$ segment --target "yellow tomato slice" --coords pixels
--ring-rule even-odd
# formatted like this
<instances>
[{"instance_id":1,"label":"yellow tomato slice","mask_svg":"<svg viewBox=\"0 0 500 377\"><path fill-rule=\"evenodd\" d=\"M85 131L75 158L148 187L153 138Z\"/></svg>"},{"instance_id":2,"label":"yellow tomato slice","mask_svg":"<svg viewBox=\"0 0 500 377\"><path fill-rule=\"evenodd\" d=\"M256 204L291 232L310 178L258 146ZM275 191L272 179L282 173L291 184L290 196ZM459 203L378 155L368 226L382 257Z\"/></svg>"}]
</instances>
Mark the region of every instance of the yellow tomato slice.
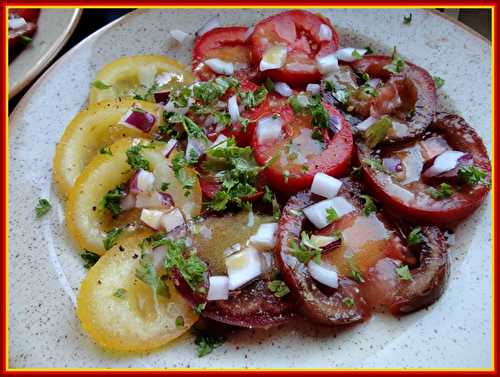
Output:
<instances>
[{"instance_id":1,"label":"yellow tomato slice","mask_svg":"<svg viewBox=\"0 0 500 377\"><path fill-rule=\"evenodd\" d=\"M110 146L112 155L99 154L84 168L70 193L66 208L66 220L69 232L81 248L100 254L105 252L103 242L107 234L111 229L119 227L123 229L120 238L144 228L139 220L139 210L135 209L124 212L114 219L108 210L103 209L101 203L107 192L128 181L134 173L127 161L126 150L137 143L148 144L151 140L126 138L119 140ZM199 214L201 210L202 194L196 174L192 169L186 168L186 175L194 179L194 184L187 197L181 183L177 179L171 167L171 160L165 158L161 152L166 143L155 142L155 147L142 150L141 154L149 161L151 170L157 179L155 185L160 186L162 182L169 182L168 192L172 197L176 207L180 209L188 219Z\"/></svg>"},{"instance_id":2,"label":"yellow tomato slice","mask_svg":"<svg viewBox=\"0 0 500 377\"><path fill-rule=\"evenodd\" d=\"M94 81L109 87L99 89L95 85L91 88L89 101L90 105L96 102L111 100L119 98L132 98L137 94L144 96L153 85L157 76L161 75L166 79L170 77L172 79L163 87L167 88L171 85L177 83L185 83L189 84L192 80L191 72L189 68L178 62L165 56L155 55L146 55L142 56L129 56L118 59L108 64L99 71Z\"/></svg>"},{"instance_id":3,"label":"yellow tomato slice","mask_svg":"<svg viewBox=\"0 0 500 377\"><path fill-rule=\"evenodd\" d=\"M53 164L54 180L61 194L66 197L80 174L89 161L104 147L123 137L143 137L157 132L162 119L162 106L143 101L131 100L117 100L115 101L103 102L95 104L77 114L69 124L56 148ZM136 129L118 124L123 115L132 107L141 109L154 115L157 120L148 134Z\"/></svg>"},{"instance_id":4,"label":"yellow tomato slice","mask_svg":"<svg viewBox=\"0 0 500 377\"><path fill-rule=\"evenodd\" d=\"M167 283L169 295L155 295L152 288L136 277L136 270L140 267L141 251L138 245L145 235L131 236L123 240L115 247L105 254L90 270L81 285L80 291L77 302L77 314L85 331L101 346L108 349L123 351L144 351L156 348L169 342L183 334L197 321L198 317L178 293L172 284Z\"/></svg>"}]
</instances>

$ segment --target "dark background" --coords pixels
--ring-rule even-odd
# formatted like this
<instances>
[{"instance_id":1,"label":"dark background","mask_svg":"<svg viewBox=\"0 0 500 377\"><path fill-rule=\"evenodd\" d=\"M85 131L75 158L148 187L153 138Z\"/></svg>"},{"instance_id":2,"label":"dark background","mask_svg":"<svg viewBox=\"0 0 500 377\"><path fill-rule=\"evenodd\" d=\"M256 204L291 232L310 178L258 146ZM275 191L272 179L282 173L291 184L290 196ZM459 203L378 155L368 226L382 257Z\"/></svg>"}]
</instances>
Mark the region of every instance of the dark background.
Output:
<instances>
[{"instance_id":1,"label":"dark background","mask_svg":"<svg viewBox=\"0 0 500 377\"><path fill-rule=\"evenodd\" d=\"M55 62L59 57L63 55L82 40L97 30L118 18L133 10L134 9L84 9L79 22L73 34L67 43L51 63ZM450 9L446 11L452 15L458 15L458 19L474 29L486 37L491 40L491 11L488 9ZM32 85L28 85L27 87L9 101L9 114L29 88Z\"/></svg>"}]
</instances>

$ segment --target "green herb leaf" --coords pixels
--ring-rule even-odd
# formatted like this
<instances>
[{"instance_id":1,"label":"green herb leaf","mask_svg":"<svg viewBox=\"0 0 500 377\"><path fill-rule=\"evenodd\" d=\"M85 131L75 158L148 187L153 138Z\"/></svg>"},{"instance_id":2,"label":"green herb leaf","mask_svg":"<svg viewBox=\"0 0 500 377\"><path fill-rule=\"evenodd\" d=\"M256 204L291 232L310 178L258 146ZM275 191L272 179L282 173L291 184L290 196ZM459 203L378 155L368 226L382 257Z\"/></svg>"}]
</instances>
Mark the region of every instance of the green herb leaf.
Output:
<instances>
[{"instance_id":1,"label":"green herb leaf","mask_svg":"<svg viewBox=\"0 0 500 377\"><path fill-rule=\"evenodd\" d=\"M301 239L299 244L296 240L292 240L289 247L290 253L296 257L299 261L305 264L306 263L313 259L319 264L321 261L321 255L322 249L313 241L311 239L307 233L304 230L301 234Z\"/></svg>"},{"instance_id":2,"label":"green herb leaf","mask_svg":"<svg viewBox=\"0 0 500 377\"><path fill-rule=\"evenodd\" d=\"M50 211L52 207L50 203L47 199L39 199L37 206L35 207L36 217L39 218L43 217L45 215Z\"/></svg>"},{"instance_id":3,"label":"green herb leaf","mask_svg":"<svg viewBox=\"0 0 500 377\"><path fill-rule=\"evenodd\" d=\"M188 161L187 161L182 153L176 153L172 159L172 169L176 178L181 184L184 191L185 196L189 196L194 185L196 181L195 178L189 175L186 169L189 165Z\"/></svg>"},{"instance_id":4,"label":"green herb leaf","mask_svg":"<svg viewBox=\"0 0 500 377\"><path fill-rule=\"evenodd\" d=\"M363 136L365 139L366 143L369 148L373 148L377 145L382 141L383 141L386 136L388 131L392 126L392 121L390 117L385 115L378 120L374 123L364 132Z\"/></svg>"},{"instance_id":5,"label":"green herb leaf","mask_svg":"<svg viewBox=\"0 0 500 377\"><path fill-rule=\"evenodd\" d=\"M367 195L361 195L361 197L364 201L363 213L365 216L369 216L370 214L375 212L377 211L377 207L375 203L375 201L371 196Z\"/></svg>"},{"instance_id":6,"label":"green herb leaf","mask_svg":"<svg viewBox=\"0 0 500 377\"><path fill-rule=\"evenodd\" d=\"M437 89L441 88L445 83L445 80L438 76L434 76L432 77L435 84L436 88Z\"/></svg>"},{"instance_id":7,"label":"green herb leaf","mask_svg":"<svg viewBox=\"0 0 500 377\"><path fill-rule=\"evenodd\" d=\"M290 96L288 99L288 103L289 103L292 109L295 114L299 113L303 110L302 106L297 98L297 96Z\"/></svg>"},{"instance_id":8,"label":"green herb leaf","mask_svg":"<svg viewBox=\"0 0 500 377\"><path fill-rule=\"evenodd\" d=\"M355 302L353 298L351 297L345 297L342 301L345 306L349 308L352 308L354 306Z\"/></svg>"},{"instance_id":9,"label":"green herb leaf","mask_svg":"<svg viewBox=\"0 0 500 377\"><path fill-rule=\"evenodd\" d=\"M425 192L430 195L433 199L438 200L439 200L450 197L454 194L454 190L453 190L452 186L446 183L441 183L439 187L439 189L433 188L428 188Z\"/></svg>"},{"instance_id":10,"label":"green herb leaf","mask_svg":"<svg viewBox=\"0 0 500 377\"><path fill-rule=\"evenodd\" d=\"M334 208L327 208L326 211L327 216L326 216L329 223L330 223L338 219L338 215Z\"/></svg>"},{"instance_id":11,"label":"green herb leaf","mask_svg":"<svg viewBox=\"0 0 500 377\"><path fill-rule=\"evenodd\" d=\"M408 244L409 246L413 246L419 244L423 241L423 237L421 231L421 227L417 227L413 229L412 230L409 234L407 240L408 238Z\"/></svg>"},{"instance_id":12,"label":"green herb leaf","mask_svg":"<svg viewBox=\"0 0 500 377\"><path fill-rule=\"evenodd\" d=\"M286 283L280 280L273 280L267 284L268 289L277 297L281 298L290 293L290 290L286 284Z\"/></svg>"},{"instance_id":13,"label":"green herb leaf","mask_svg":"<svg viewBox=\"0 0 500 377\"><path fill-rule=\"evenodd\" d=\"M392 173L384 166L382 160L377 157L373 157L368 159L364 159L362 162L369 166L372 170L381 172L392 176Z\"/></svg>"},{"instance_id":14,"label":"green herb leaf","mask_svg":"<svg viewBox=\"0 0 500 377\"><path fill-rule=\"evenodd\" d=\"M268 77L269 78L266 78L265 84L264 84L269 93L273 91L274 89L274 84L272 80Z\"/></svg>"},{"instance_id":15,"label":"green herb leaf","mask_svg":"<svg viewBox=\"0 0 500 377\"><path fill-rule=\"evenodd\" d=\"M401 280L405 280L407 281L412 280L412 275L410 270L409 269L408 265L402 265L400 266L395 268L395 270Z\"/></svg>"},{"instance_id":16,"label":"green herb leaf","mask_svg":"<svg viewBox=\"0 0 500 377\"><path fill-rule=\"evenodd\" d=\"M108 85L103 82L99 80L95 80L91 85L96 88L100 90L103 90L108 89L112 87L112 85Z\"/></svg>"},{"instance_id":17,"label":"green herb leaf","mask_svg":"<svg viewBox=\"0 0 500 377\"><path fill-rule=\"evenodd\" d=\"M412 14L411 12L408 16L404 16L403 19L403 24L409 25L411 23L412 19Z\"/></svg>"},{"instance_id":18,"label":"green herb leaf","mask_svg":"<svg viewBox=\"0 0 500 377\"><path fill-rule=\"evenodd\" d=\"M175 321L175 324L177 328L181 328L184 327L185 323L184 318L183 316L178 316Z\"/></svg>"},{"instance_id":19,"label":"green herb leaf","mask_svg":"<svg viewBox=\"0 0 500 377\"><path fill-rule=\"evenodd\" d=\"M113 294L114 297L121 299L125 299L127 295L127 293L126 289L122 288L118 288Z\"/></svg>"},{"instance_id":20,"label":"green herb leaf","mask_svg":"<svg viewBox=\"0 0 500 377\"><path fill-rule=\"evenodd\" d=\"M368 84L364 84L359 88L362 92L363 93L372 97L376 97L380 94L379 93L375 88Z\"/></svg>"},{"instance_id":21,"label":"green herb leaf","mask_svg":"<svg viewBox=\"0 0 500 377\"><path fill-rule=\"evenodd\" d=\"M143 145L135 145L127 149L126 154L127 158L127 162L133 170L137 170L141 169L149 171L150 169L149 161L142 156L141 151L144 147Z\"/></svg>"},{"instance_id":22,"label":"green herb leaf","mask_svg":"<svg viewBox=\"0 0 500 377\"><path fill-rule=\"evenodd\" d=\"M395 73L400 73L404 68L406 64L404 60L398 55L397 50L395 45L393 50L392 57L392 62L384 67L384 69L390 72Z\"/></svg>"},{"instance_id":23,"label":"green herb leaf","mask_svg":"<svg viewBox=\"0 0 500 377\"><path fill-rule=\"evenodd\" d=\"M113 216L118 216L121 212L121 208L120 204L122 200L127 194L123 185L118 185L115 189L108 191L102 199L101 204L102 208L109 210Z\"/></svg>"},{"instance_id":24,"label":"green herb leaf","mask_svg":"<svg viewBox=\"0 0 500 377\"><path fill-rule=\"evenodd\" d=\"M357 51L359 50L354 49L351 54L352 56L353 57L357 59L359 59L363 56Z\"/></svg>"},{"instance_id":25,"label":"green herb leaf","mask_svg":"<svg viewBox=\"0 0 500 377\"><path fill-rule=\"evenodd\" d=\"M486 180L487 175L485 171L473 165L467 166L461 166L458 171L458 176L459 180L469 185L475 185L479 184L489 188L492 184Z\"/></svg>"},{"instance_id":26,"label":"green herb leaf","mask_svg":"<svg viewBox=\"0 0 500 377\"><path fill-rule=\"evenodd\" d=\"M266 98L268 93L268 88L267 90L265 86L261 86L254 91L255 92L250 91L244 92L240 92L239 95L241 102L246 109L252 109L261 104Z\"/></svg>"},{"instance_id":27,"label":"green herb leaf","mask_svg":"<svg viewBox=\"0 0 500 377\"><path fill-rule=\"evenodd\" d=\"M104 146L106 147L102 147L99 152L100 154L113 156L111 149L110 150L109 146Z\"/></svg>"},{"instance_id":28,"label":"green herb leaf","mask_svg":"<svg viewBox=\"0 0 500 377\"><path fill-rule=\"evenodd\" d=\"M27 46L28 45L32 42L32 38L29 37L24 35L21 35L20 37L21 39L21 43L22 41L23 45Z\"/></svg>"},{"instance_id":29,"label":"green herb leaf","mask_svg":"<svg viewBox=\"0 0 500 377\"><path fill-rule=\"evenodd\" d=\"M123 229L119 228L113 228L112 230L108 232L104 240L103 241L103 245L106 251L112 248L116 244L119 237L123 231Z\"/></svg>"},{"instance_id":30,"label":"green herb leaf","mask_svg":"<svg viewBox=\"0 0 500 377\"><path fill-rule=\"evenodd\" d=\"M140 280L146 284L152 289L155 302L155 305L158 306L157 296L160 295L166 297L170 297L170 293L168 288L165 283L158 275L153 263L153 259L150 253L142 254L139 267L135 270L135 276Z\"/></svg>"},{"instance_id":31,"label":"green herb leaf","mask_svg":"<svg viewBox=\"0 0 500 377\"><path fill-rule=\"evenodd\" d=\"M365 46L364 48L366 51L365 55L373 54L374 51L373 50L371 47L372 46Z\"/></svg>"},{"instance_id":32,"label":"green herb leaf","mask_svg":"<svg viewBox=\"0 0 500 377\"><path fill-rule=\"evenodd\" d=\"M197 314L201 314L205 309L206 305L206 303L201 303L199 304L198 304L193 307L193 311Z\"/></svg>"},{"instance_id":33,"label":"green herb leaf","mask_svg":"<svg viewBox=\"0 0 500 377\"><path fill-rule=\"evenodd\" d=\"M84 266L87 269L89 269L96 264L100 257L101 256L97 254L89 251L88 250L84 250L84 252L80 254L81 257L85 263Z\"/></svg>"},{"instance_id":34,"label":"green herb leaf","mask_svg":"<svg viewBox=\"0 0 500 377\"><path fill-rule=\"evenodd\" d=\"M349 267L351 268L351 275L353 279L359 283L363 283L366 281L365 280L358 268L353 261L351 256L348 260Z\"/></svg>"},{"instance_id":35,"label":"green herb leaf","mask_svg":"<svg viewBox=\"0 0 500 377\"><path fill-rule=\"evenodd\" d=\"M197 351L198 357L202 357L207 355L211 353L214 349L220 347L224 343L226 339L221 336L217 336L202 332L198 331L195 341L195 345L197 346Z\"/></svg>"}]
</instances>

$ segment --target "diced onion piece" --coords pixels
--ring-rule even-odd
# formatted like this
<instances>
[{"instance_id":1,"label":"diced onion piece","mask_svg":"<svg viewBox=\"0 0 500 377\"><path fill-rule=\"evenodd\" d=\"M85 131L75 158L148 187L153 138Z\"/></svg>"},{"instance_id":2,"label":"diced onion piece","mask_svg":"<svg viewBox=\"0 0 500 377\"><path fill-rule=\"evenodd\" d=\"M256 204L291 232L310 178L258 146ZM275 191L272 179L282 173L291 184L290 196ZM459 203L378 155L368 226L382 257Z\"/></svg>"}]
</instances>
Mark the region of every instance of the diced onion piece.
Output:
<instances>
[{"instance_id":1,"label":"diced onion piece","mask_svg":"<svg viewBox=\"0 0 500 377\"><path fill-rule=\"evenodd\" d=\"M356 125L356 129L362 132L366 131L369 128L376 122L378 121L378 118L371 116L370 116L364 120Z\"/></svg>"},{"instance_id":2,"label":"diced onion piece","mask_svg":"<svg viewBox=\"0 0 500 377\"><path fill-rule=\"evenodd\" d=\"M138 129L144 132L149 132L153 126L157 118L152 114L141 109L137 108L130 108L127 112L120 120L118 124L128 127Z\"/></svg>"},{"instance_id":3,"label":"diced onion piece","mask_svg":"<svg viewBox=\"0 0 500 377\"><path fill-rule=\"evenodd\" d=\"M224 135L223 134L219 134L216 139L213 143L211 148L215 149L219 148L223 148L228 144L224 141L227 141L228 138Z\"/></svg>"},{"instance_id":4,"label":"diced onion piece","mask_svg":"<svg viewBox=\"0 0 500 377\"><path fill-rule=\"evenodd\" d=\"M155 79L155 83L160 87L164 86L171 82L173 79L177 79L179 77L177 73L167 71L156 75Z\"/></svg>"},{"instance_id":5,"label":"diced onion piece","mask_svg":"<svg viewBox=\"0 0 500 377\"><path fill-rule=\"evenodd\" d=\"M381 84L382 80L377 78L374 78L369 80L365 83L374 88L376 88Z\"/></svg>"},{"instance_id":6,"label":"diced onion piece","mask_svg":"<svg viewBox=\"0 0 500 377\"><path fill-rule=\"evenodd\" d=\"M260 253L254 248L250 246L237 253L231 255L225 258L225 262L229 278L229 289L232 290L239 288L250 281L262 274L262 265L260 255Z\"/></svg>"},{"instance_id":7,"label":"diced onion piece","mask_svg":"<svg viewBox=\"0 0 500 377\"><path fill-rule=\"evenodd\" d=\"M211 276L209 279L209 287L207 297L207 301L222 300L227 300L229 296L229 278L226 276Z\"/></svg>"},{"instance_id":8,"label":"diced onion piece","mask_svg":"<svg viewBox=\"0 0 500 377\"><path fill-rule=\"evenodd\" d=\"M168 232L169 232L176 228L185 224L185 221L181 211L178 208L174 208L173 210L163 215L160 220L161 224L167 233Z\"/></svg>"},{"instance_id":9,"label":"diced onion piece","mask_svg":"<svg viewBox=\"0 0 500 377\"><path fill-rule=\"evenodd\" d=\"M266 50L263 56L259 66L260 71L264 71L272 69L276 69L280 68L285 65L287 57L287 47L283 45L275 45Z\"/></svg>"},{"instance_id":10,"label":"diced onion piece","mask_svg":"<svg viewBox=\"0 0 500 377\"><path fill-rule=\"evenodd\" d=\"M133 209L136 205L136 200L135 195L134 195L131 193L129 193L121 200L120 205L120 210L123 211L127 211Z\"/></svg>"},{"instance_id":11,"label":"diced onion piece","mask_svg":"<svg viewBox=\"0 0 500 377\"><path fill-rule=\"evenodd\" d=\"M155 269L159 269L163 267L163 264L167 250L165 244L161 246L157 247L152 250L153 260L153 265Z\"/></svg>"},{"instance_id":12,"label":"diced onion piece","mask_svg":"<svg viewBox=\"0 0 500 377\"><path fill-rule=\"evenodd\" d=\"M232 95L228 100L228 111L230 115L232 123L234 123L238 122L240 118L240 114L237 101L237 95Z\"/></svg>"},{"instance_id":13,"label":"diced onion piece","mask_svg":"<svg viewBox=\"0 0 500 377\"><path fill-rule=\"evenodd\" d=\"M220 59L216 58L212 58L204 61L204 62L210 69L216 73L230 76L234 74L234 67L233 63L224 61Z\"/></svg>"},{"instance_id":14,"label":"diced onion piece","mask_svg":"<svg viewBox=\"0 0 500 377\"><path fill-rule=\"evenodd\" d=\"M322 248L334 242L336 242L340 239L337 237L317 235L312 234L310 238L313 243L319 247Z\"/></svg>"},{"instance_id":15,"label":"diced onion piece","mask_svg":"<svg viewBox=\"0 0 500 377\"><path fill-rule=\"evenodd\" d=\"M272 272L273 266L273 253L271 252L261 252L261 258L262 270L263 274Z\"/></svg>"},{"instance_id":16,"label":"diced onion piece","mask_svg":"<svg viewBox=\"0 0 500 377\"><path fill-rule=\"evenodd\" d=\"M297 101L301 107L305 108L305 107L309 106L310 102L308 97L306 95L300 94L296 96Z\"/></svg>"},{"instance_id":17,"label":"diced onion piece","mask_svg":"<svg viewBox=\"0 0 500 377\"><path fill-rule=\"evenodd\" d=\"M326 198L332 198L336 196L342 185L342 181L341 181L322 172L315 174L311 188L311 192L318 195L322 196Z\"/></svg>"},{"instance_id":18,"label":"diced onion piece","mask_svg":"<svg viewBox=\"0 0 500 377\"><path fill-rule=\"evenodd\" d=\"M173 138L166 143L166 144L162 151L161 150L162 155L168 158L171 153L175 148L177 144L177 140Z\"/></svg>"},{"instance_id":19,"label":"diced onion piece","mask_svg":"<svg viewBox=\"0 0 500 377\"><path fill-rule=\"evenodd\" d=\"M338 275L336 270L333 266L331 267L323 263L317 264L313 259L307 265L309 272L313 279L321 283L322 284L332 288L338 288Z\"/></svg>"},{"instance_id":20,"label":"diced onion piece","mask_svg":"<svg viewBox=\"0 0 500 377\"><path fill-rule=\"evenodd\" d=\"M136 201L135 206L138 208L164 208L164 200L161 194L155 191L156 192L141 192L136 195Z\"/></svg>"},{"instance_id":21,"label":"diced onion piece","mask_svg":"<svg viewBox=\"0 0 500 377\"><path fill-rule=\"evenodd\" d=\"M327 217L327 209L331 208L335 211L337 215L337 219L353 211L354 211L354 207L345 198L341 197L336 197L331 199L321 201L310 206L304 209L303 211L306 216L316 228L321 229L325 227L331 223Z\"/></svg>"},{"instance_id":22,"label":"diced onion piece","mask_svg":"<svg viewBox=\"0 0 500 377\"><path fill-rule=\"evenodd\" d=\"M267 223L265 224L261 224L258 229L256 234L250 237L249 241L253 246L259 250L263 251L270 250L274 248L276 243L276 235L278 227L278 223Z\"/></svg>"},{"instance_id":23,"label":"diced onion piece","mask_svg":"<svg viewBox=\"0 0 500 377\"><path fill-rule=\"evenodd\" d=\"M170 31L170 34L177 42L182 43L188 38L189 34L181 30L175 29Z\"/></svg>"},{"instance_id":24,"label":"diced onion piece","mask_svg":"<svg viewBox=\"0 0 500 377\"><path fill-rule=\"evenodd\" d=\"M357 60L361 57L366 54L367 50L365 49L348 48L344 48L336 51L335 54L336 58L339 60L347 62L353 62Z\"/></svg>"},{"instance_id":25,"label":"diced onion piece","mask_svg":"<svg viewBox=\"0 0 500 377\"><path fill-rule=\"evenodd\" d=\"M292 94L293 96L293 91L289 85L283 82L277 82L275 83L274 84L274 90L282 96L285 97L290 97Z\"/></svg>"},{"instance_id":26,"label":"diced onion piece","mask_svg":"<svg viewBox=\"0 0 500 377\"><path fill-rule=\"evenodd\" d=\"M328 41L332 39L332 32L331 28L327 25L326 24L322 24L320 25L319 34L319 40L322 41Z\"/></svg>"},{"instance_id":27,"label":"diced onion piece","mask_svg":"<svg viewBox=\"0 0 500 377\"><path fill-rule=\"evenodd\" d=\"M325 74L333 72L339 70L339 66L337 56L333 53L331 54L319 57L316 58L317 65L319 70L321 74Z\"/></svg>"},{"instance_id":28,"label":"diced onion piece","mask_svg":"<svg viewBox=\"0 0 500 377\"><path fill-rule=\"evenodd\" d=\"M307 84L306 88L306 92L307 92L313 95L318 95L320 92L320 86L319 84L309 83L311 84Z\"/></svg>"},{"instance_id":29,"label":"diced onion piece","mask_svg":"<svg viewBox=\"0 0 500 377\"><path fill-rule=\"evenodd\" d=\"M199 37L211 30L220 26L220 19L218 15L211 18L196 31L196 36Z\"/></svg>"},{"instance_id":30,"label":"diced onion piece","mask_svg":"<svg viewBox=\"0 0 500 377\"><path fill-rule=\"evenodd\" d=\"M137 174L137 189L141 192L151 191L153 189L154 181L155 183L155 178L154 174L148 171L141 169L140 169Z\"/></svg>"},{"instance_id":31,"label":"diced onion piece","mask_svg":"<svg viewBox=\"0 0 500 377\"><path fill-rule=\"evenodd\" d=\"M15 17L13 18L9 18L8 23L8 28L11 29L18 29L23 27L27 24L24 18L20 17Z\"/></svg>"},{"instance_id":32,"label":"diced onion piece","mask_svg":"<svg viewBox=\"0 0 500 377\"><path fill-rule=\"evenodd\" d=\"M257 128L257 138L260 143L265 143L263 142L271 141L277 139L281 135L282 125L282 119L278 116L268 116L262 118L258 121Z\"/></svg>"},{"instance_id":33,"label":"diced onion piece","mask_svg":"<svg viewBox=\"0 0 500 377\"><path fill-rule=\"evenodd\" d=\"M164 212L159 210L156 210L142 209L140 220L150 227L156 230L160 229L160 223L161 219L164 214Z\"/></svg>"},{"instance_id":34,"label":"diced onion piece","mask_svg":"<svg viewBox=\"0 0 500 377\"><path fill-rule=\"evenodd\" d=\"M449 171L453 169L458 165L459 159L465 155L465 153L459 151L455 151L451 150L452 151L446 151L436 157L431 167L428 168L423 174L428 177L433 177L442 173Z\"/></svg>"}]
</instances>

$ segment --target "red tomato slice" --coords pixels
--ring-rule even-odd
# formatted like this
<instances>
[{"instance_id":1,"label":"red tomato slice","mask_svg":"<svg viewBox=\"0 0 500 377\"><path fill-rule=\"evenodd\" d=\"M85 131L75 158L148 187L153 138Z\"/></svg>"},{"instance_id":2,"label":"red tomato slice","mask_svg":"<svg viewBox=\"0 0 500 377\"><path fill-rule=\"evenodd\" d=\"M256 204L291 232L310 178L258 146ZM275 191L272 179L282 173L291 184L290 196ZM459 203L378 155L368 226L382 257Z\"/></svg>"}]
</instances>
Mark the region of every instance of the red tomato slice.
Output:
<instances>
[{"instance_id":1,"label":"red tomato slice","mask_svg":"<svg viewBox=\"0 0 500 377\"><path fill-rule=\"evenodd\" d=\"M350 126L340 113L334 107L324 104L325 107L330 114L331 119L335 119L341 129L332 136L330 131L323 130L323 141L319 141L312 138L313 132L310 115L294 114L292 110L288 105L282 106L279 111L271 111L265 115L279 114L282 120L282 135L276 140L260 143L255 130L252 141L252 145L256 161L261 165L266 164L269 160L278 156L276 160L265 172L269 185L278 191L290 194L309 187L316 173L321 172L334 176L340 176L348 169L353 151L353 139Z\"/></svg>"},{"instance_id":2,"label":"red tomato slice","mask_svg":"<svg viewBox=\"0 0 500 377\"><path fill-rule=\"evenodd\" d=\"M38 18L40 11L40 9L21 9L17 8L15 9L9 9L9 16L16 16L24 18L26 22L36 22Z\"/></svg>"},{"instance_id":3,"label":"red tomato slice","mask_svg":"<svg viewBox=\"0 0 500 377\"><path fill-rule=\"evenodd\" d=\"M203 63L206 59L217 58L228 62L232 62L235 66L235 76L240 79L244 79L253 80L257 78L257 69L252 65L250 55L250 49L247 43L247 27L223 27L210 30L195 41L192 57L192 69L195 76L202 81L206 81L219 76Z\"/></svg>"},{"instance_id":4,"label":"red tomato slice","mask_svg":"<svg viewBox=\"0 0 500 377\"><path fill-rule=\"evenodd\" d=\"M18 29L9 30L9 47L12 48L23 46L26 44L21 37L32 37L37 29L37 25L36 23L39 15L40 9L9 9L9 17L15 17L15 16L24 18L27 24Z\"/></svg>"},{"instance_id":5,"label":"red tomato slice","mask_svg":"<svg viewBox=\"0 0 500 377\"><path fill-rule=\"evenodd\" d=\"M434 188L422 180L421 171L425 169L424 161L420 161L418 157L412 158L413 164L405 163L405 166L417 166L417 169L409 168L408 172L416 177L399 182L383 172L370 168L364 161L374 157L371 151L363 144L358 144L358 157L362 164L365 181L375 196L389 208L410 221L429 224L446 225L465 218L478 208L488 193L489 187L481 184L471 185L465 184L453 185L453 194L449 197L434 200L426 191ZM451 149L468 153L472 156L473 164L486 173L486 181L491 181L491 166L486 149L481 139L474 130L460 116L442 113L437 115L437 119L428 130L434 132L444 138ZM421 149L420 144L415 143L397 148L393 147L382 148L381 157L391 157L400 152L410 156L419 154L426 155L428 151L417 152L412 149L417 148ZM443 181L452 182L446 171ZM405 178L409 175L405 172Z\"/></svg>"},{"instance_id":6,"label":"red tomato slice","mask_svg":"<svg viewBox=\"0 0 500 377\"><path fill-rule=\"evenodd\" d=\"M286 63L282 68L263 71L265 75L276 81L283 81L293 85L300 85L320 81L321 75L316 66L316 57L327 55L337 50L339 45L337 33L328 19L316 14L301 10L291 10L268 18L258 23L249 39L252 50L252 57L254 65L258 66L265 52L274 45L286 45L288 49ZM320 41L319 29L323 23L332 29L332 40Z\"/></svg>"}]
</instances>

